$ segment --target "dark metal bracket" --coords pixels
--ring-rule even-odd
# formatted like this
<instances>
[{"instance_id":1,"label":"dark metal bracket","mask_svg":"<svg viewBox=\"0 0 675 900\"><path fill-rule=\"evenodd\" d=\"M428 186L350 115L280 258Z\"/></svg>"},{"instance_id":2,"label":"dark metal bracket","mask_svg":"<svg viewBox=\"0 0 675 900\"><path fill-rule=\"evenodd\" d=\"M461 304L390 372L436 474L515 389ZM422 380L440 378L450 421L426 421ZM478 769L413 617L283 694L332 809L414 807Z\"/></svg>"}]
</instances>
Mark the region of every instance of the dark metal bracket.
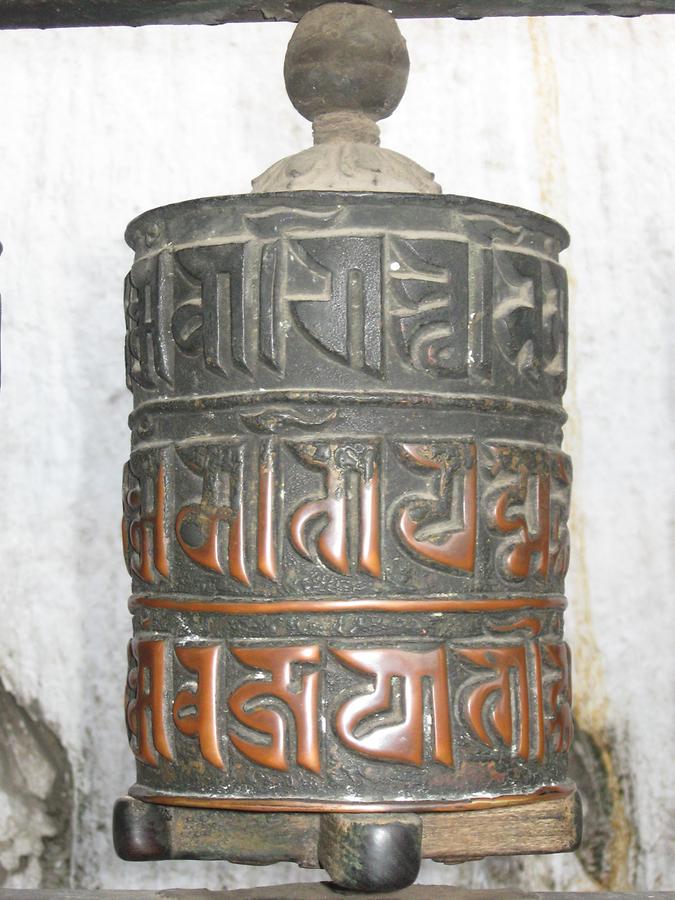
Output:
<instances>
[{"instance_id":1,"label":"dark metal bracket","mask_svg":"<svg viewBox=\"0 0 675 900\"><path fill-rule=\"evenodd\" d=\"M62 0L58 4L48 0L0 0L0 29L94 26L137 26L155 24L206 24L213 25L238 22L297 21L309 10L322 4L325 0L204 0ZM391 11L397 18L442 18L475 19L494 16L611 15L629 17L660 13L675 13L675 0L556 0L371 0L370 4Z\"/></svg>"}]
</instances>

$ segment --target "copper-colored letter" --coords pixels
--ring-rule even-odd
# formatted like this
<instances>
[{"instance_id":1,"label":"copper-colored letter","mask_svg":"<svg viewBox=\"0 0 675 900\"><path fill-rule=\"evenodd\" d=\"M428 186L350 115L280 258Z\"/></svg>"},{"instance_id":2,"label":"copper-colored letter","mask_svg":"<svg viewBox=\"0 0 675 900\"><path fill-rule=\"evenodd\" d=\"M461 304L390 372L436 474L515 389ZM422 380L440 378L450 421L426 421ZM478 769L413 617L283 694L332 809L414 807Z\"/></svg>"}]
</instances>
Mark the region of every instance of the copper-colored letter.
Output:
<instances>
[{"instance_id":1,"label":"copper-colored letter","mask_svg":"<svg viewBox=\"0 0 675 900\"><path fill-rule=\"evenodd\" d=\"M129 670L126 717L130 732L136 739L136 746L132 748L137 758L146 764L155 767L159 766L157 753L169 760L173 759L166 730L165 715L165 691L166 687L165 664L165 642L162 640L132 641L132 654L138 665Z\"/></svg>"},{"instance_id":2,"label":"copper-colored letter","mask_svg":"<svg viewBox=\"0 0 675 900\"><path fill-rule=\"evenodd\" d=\"M513 748L516 721L512 701L511 679L514 678L518 717L518 740L514 751L524 760L530 757L530 721L532 702L530 691L530 668L534 685L534 703L536 719L536 758L543 761L545 750L541 651L537 639L542 624L536 618L529 618L504 626L493 626L493 631L510 632L520 630L529 631L534 640L528 638L516 645L491 645L487 647L459 649L458 653L476 666L489 669L496 673L495 677L474 686L473 680L465 705L469 724L476 737L489 747L495 747L494 739L486 727L485 718L486 707L496 734L507 748Z\"/></svg>"},{"instance_id":3,"label":"copper-colored letter","mask_svg":"<svg viewBox=\"0 0 675 900\"><path fill-rule=\"evenodd\" d=\"M521 531L522 540L513 547L506 560L506 564L512 576L522 579L528 577L532 558L536 555L538 559L536 571L545 578L548 574L549 568L550 507L550 474L546 472L530 477L524 466L521 470L519 493L523 495L527 510L532 507L532 522L528 523L528 514L509 516L508 511L513 499L513 494L511 490L504 491L497 501L494 517L497 528L505 534ZM534 503L528 502L533 497L537 498Z\"/></svg>"},{"instance_id":4,"label":"copper-colored letter","mask_svg":"<svg viewBox=\"0 0 675 900\"><path fill-rule=\"evenodd\" d=\"M197 675L197 684L177 693L173 707L173 717L176 728L184 735L198 738L201 753L204 759L221 770L224 766L219 747L216 713L216 701L217 671L220 645L198 647L175 647L175 653L180 663L189 671Z\"/></svg>"},{"instance_id":5,"label":"copper-colored letter","mask_svg":"<svg viewBox=\"0 0 675 900\"><path fill-rule=\"evenodd\" d=\"M169 569L165 523L165 478L164 463L160 461L154 482L148 481L142 483L132 470L129 463L125 464L124 475L122 537L124 554L129 572L147 583L156 583L157 575L169 577ZM154 496L151 501L146 495L152 492Z\"/></svg>"},{"instance_id":6,"label":"copper-colored letter","mask_svg":"<svg viewBox=\"0 0 675 900\"><path fill-rule=\"evenodd\" d=\"M447 666L444 647L439 647L433 650L417 651L394 648L360 649L331 649L332 653L345 665L369 676L375 676L375 686L373 691L349 699L341 705L336 716L336 731L341 741L353 750L370 757L421 766L424 761L424 681L428 680L431 690L434 736L433 759L450 767L453 762L451 721ZM359 726L369 717L392 711L393 679L403 683L401 700L403 720L395 724L378 724L377 718L364 734Z\"/></svg>"},{"instance_id":7,"label":"copper-colored letter","mask_svg":"<svg viewBox=\"0 0 675 900\"><path fill-rule=\"evenodd\" d=\"M295 511L290 522L291 542L297 551L310 561L313 557L307 544L306 533L311 523L319 519L325 520L316 543L317 554L327 566L342 575L347 575L350 571L348 529L348 482L350 477L359 477L359 547L358 568L377 579L381 577L379 474L375 451L371 446L363 444L338 445L313 443L295 445L295 450L299 459L306 464L323 470L325 497L301 504Z\"/></svg>"},{"instance_id":8,"label":"copper-colored letter","mask_svg":"<svg viewBox=\"0 0 675 900\"><path fill-rule=\"evenodd\" d=\"M224 574L225 569L220 557L220 527L222 523L229 523L228 537L227 566L230 576L245 585L250 586L245 564L245 529L242 492L243 474L243 447L223 442L207 442L198 445L179 448L179 454L186 465L202 479L202 496L199 503L183 506L177 514L175 526L176 536L181 547L188 557L202 567L219 574Z\"/></svg>"},{"instance_id":9,"label":"copper-colored letter","mask_svg":"<svg viewBox=\"0 0 675 900\"><path fill-rule=\"evenodd\" d=\"M488 495L488 507L491 511L492 527L502 534L510 536L503 540L497 551L497 565L508 579L523 580L535 574L546 580L552 575L564 578L569 562L569 539L567 524L571 478L571 466L564 454L526 448L516 445L502 445L491 448L492 460L489 470L493 483Z\"/></svg>"},{"instance_id":10,"label":"copper-colored letter","mask_svg":"<svg viewBox=\"0 0 675 900\"><path fill-rule=\"evenodd\" d=\"M275 546L274 502L275 494L275 453L272 442L268 440L260 447L259 476L258 519L258 569L261 574L273 581L277 581L277 556Z\"/></svg>"},{"instance_id":11,"label":"copper-colored letter","mask_svg":"<svg viewBox=\"0 0 675 900\"><path fill-rule=\"evenodd\" d=\"M382 574L380 546L380 526L379 471L377 461L373 460L371 470L367 478L362 477L360 483L360 509L359 514L360 526L359 565L360 569L376 578L380 578Z\"/></svg>"},{"instance_id":12,"label":"copper-colored letter","mask_svg":"<svg viewBox=\"0 0 675 900\"><path fill-rule=\"evenodd\" d=\"M555 740L554 749L560 753L565 753L571 748L573 737L573 723L571 707L572 697L571 664L571 656L568 644L563 643L548 643L544 645L548 657L558 671L556 679L552 683L550 689L550 702L552 713L552 717L549 723L549 732Z\"/></svg>"},{"instance_id":13,"label":"copper-colored letter","mask_svg":"<svg viewBox=\"0 0 675 900\"><path fill-rule=\"evenodd\" d=\"M310 664L318 665L321 660L321 648L317 645L304 646L231 648L235 658L245 666L270 673L271 679L248 681L239 686L229 697L229 708L240 723L250 729L269 737L269 743L261 743L245 739L233 731L229 733L230 740L241 753L257 764L284 771L289 769L286 715L276 709L260 704L266 698L275 698L288 708L295 723L297 764L314 772L320 772L320 757L318 711L320 672L302 672L299 678L300 688L295 689L299 677L292 667Z\"/></svg>"},{"instance_id":14,"label":"copper-colored letter","mask_svg":"<svg viewBox=\"0 0 675 900\"><path fill-rule=\"evenodd\" d=\"M416 467L437 472L438 486L436 500L415 496L404 501L397 512L398 531L405 547L415 555L444 567L472 572L475 565L477 484L476 450L474 445L434 442L427 444L402 443L399 447L404 459L413 463Z\"/></svg>"}]
</instances>

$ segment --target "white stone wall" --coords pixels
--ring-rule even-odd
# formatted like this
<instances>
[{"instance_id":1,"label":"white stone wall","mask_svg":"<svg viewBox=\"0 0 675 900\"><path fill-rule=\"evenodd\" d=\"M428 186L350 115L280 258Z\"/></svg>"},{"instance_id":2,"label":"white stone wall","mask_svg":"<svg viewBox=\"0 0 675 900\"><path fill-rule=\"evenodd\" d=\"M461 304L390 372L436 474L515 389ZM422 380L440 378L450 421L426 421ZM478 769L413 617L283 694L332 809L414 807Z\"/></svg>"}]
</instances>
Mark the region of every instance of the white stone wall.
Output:
<instances>
[{"instance_id":1,"label":"white stone wall","mask_svg":"<svg viewBox=\"0 0 675 900\"><path fill-rule=\"evenodd\" d=\"M292 25L258 25L1 33L0 150L0 286L3 301L0 478L2 484L0 678L19 700L53 727L68 751L76 778L72 885L86 887L238 886L323 877L288 866L254 870L227 864L125 864L114 858L109 830L112 802L134 779L120 708L130 619L126 610L128 580L119 550L120 476L129 445L126 418L132 402L124 386L122 283L131 255L122 238L126 222L144 209L181 199L248 190L249 180L274 160L309 144L309 127L292 109L282 88L282 60ZM572 324L566 441L576 467L569 625L573 645L578 720L601 745L610 776L614 824L607 887L673 888L675 701L675 628L669 559L673 498L671 396L675 226L675 17L638 19L567 19L401 22L413 63L408 93L394 117L383 125L383 143L432 168L445 190L520 205L551 214L569 227L573 241L563 260L570 274ZM459 866L424 865L423 881L568 889L594 887L577 858L562 856ZM16 833L32 853L41 817L12 817L2 793L7 771L0 773L0 845ZM33 862L5 886L32 886L40 877Z\"/></svg>"}]
</instances>

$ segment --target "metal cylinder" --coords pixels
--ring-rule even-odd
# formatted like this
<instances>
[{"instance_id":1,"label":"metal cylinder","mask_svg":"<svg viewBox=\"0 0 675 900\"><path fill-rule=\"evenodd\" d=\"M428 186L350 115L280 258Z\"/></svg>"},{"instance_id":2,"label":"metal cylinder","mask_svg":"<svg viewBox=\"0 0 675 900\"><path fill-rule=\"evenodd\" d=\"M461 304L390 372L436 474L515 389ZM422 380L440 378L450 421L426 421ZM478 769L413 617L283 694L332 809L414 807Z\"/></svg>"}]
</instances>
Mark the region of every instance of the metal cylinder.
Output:
<instances>
[{"instance_id":1,"label":"metal cylinder","mask_svg":"<svg viewBox=\"0 0 675 900\"><path fill-rule=\"evenodd\" d=\"M127 375L134 397L131 458L125 470L123 540L133 587L126 716L138 773L131 797L163 806L283 813L416 813L481 809L567 797L573 789L565 773L572 734L569 653L563 638L563 583L569 556L570 461L560 450L566 368L567 278L557 259L569 237L554 221L520 209L453 196L297 192L216 198L178 204L140 215L126 232L136 258L126 283Z\"/></svg>"}]
</instances>

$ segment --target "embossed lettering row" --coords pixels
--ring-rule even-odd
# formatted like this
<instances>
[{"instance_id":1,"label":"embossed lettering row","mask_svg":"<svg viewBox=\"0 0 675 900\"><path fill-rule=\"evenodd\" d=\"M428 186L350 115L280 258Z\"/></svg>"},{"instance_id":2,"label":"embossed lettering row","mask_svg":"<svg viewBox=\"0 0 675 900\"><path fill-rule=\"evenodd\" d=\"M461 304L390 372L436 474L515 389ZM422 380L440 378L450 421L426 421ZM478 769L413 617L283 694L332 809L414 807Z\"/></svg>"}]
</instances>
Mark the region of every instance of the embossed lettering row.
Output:
<instances>
[{"instance_id":1,"label":"embossed lettering row","mask_svg":"<svg viewBox=\"0 0 675 900\"><path fill-rule=\"evenodd\" d=\"M357 572L376 579L383 579L383 545L388 546L387 534L381 535L382 523L395 536L396 544L418 563L442 571L469 576L475 571L480 517L484 517L490 535L497 570L506 581L518 582L533 576L545 585L565 576L569 557L567 523L571 477L570 461L564 454L530 444L478 444L466 439L385 442L377 439L290 441L274 438L262 440L212 439L177 446L177 466L197 475L201 492L172 513L167 492L169 449L138 452L125 470L123 542L129 572L150 585L171 579L171 533L175 534L176 550L205 572L228 576L240 585L251 586L252 571L272 582L278 582L284 533L294 551L306 560L344 576ZM284 462L300 464L310 491L320 475L322 490L294 504L280 524L279 499L284 489ZM394 464L412 476L385 510L387 473L382 471L385 452L394 454Z\"/></svg>"},{"instance_id":2,"label":"embossed lettering row","mask_svg":"<svg viewBox=\"0 0 675 900\"><path fill-rule=\"evenodd\" d=\"M491 750L525 760L543 761L547 748L555 754L568 751L572 736L570 662L568 646L556 639L541 639L541 621L527 617L498 626L478 644L431 644L416 649L362 645L357 648L324 647L319 644L227 646L219 643L175 644L176 667L171 660L171 642L159 636L130 641L126 712L132 748L141 762L156 767L160 756L173 762L176 742L170 736L169 720L180 734L195 739L202 758L216 768L225 769L223 746L228 742L253 764L283 771L295 764L317 774L321 771L322 714L332 723L323 740L337 740L341 746L370 759L420 766L433 761L449 768L457 764L457 729ZM342 690L332 710L323 711L322 686L329 657L351 673L356 683L346 696ZM248 674L243 681L238 673L232 685L224 685L224 659L229 653ZM448 653L465 666L461 683L452 684ZM221 733L219 722L224 711L229 710L229 727ZM429 732L424 723L429 715L433 724ZM179 688L171 698L170 681Z\"/></svg>"},{"instance_id":3,"label":"embossed lettering row","mask_svg":"<svg viewBox=\"0 0 675 900\"><path fill-rule=\"evenodd\" d=\"M296 359L318 351L324 359L376 378L391 377L396 366L438 377L491 383L497 356L515 378L535 386L546 381L553 396L561 396L565 386L567 291L565 270L550 260L524 252L484 249L462 240L362 235L326 237L319 234L315 237L244 241L162 252L136 263L125 285L127 375L129 386L164 392L173 390L178 367L197 364L224 380L254 379L262 370L283 378L291 353Z\"/></svg>"}]
</instances>

